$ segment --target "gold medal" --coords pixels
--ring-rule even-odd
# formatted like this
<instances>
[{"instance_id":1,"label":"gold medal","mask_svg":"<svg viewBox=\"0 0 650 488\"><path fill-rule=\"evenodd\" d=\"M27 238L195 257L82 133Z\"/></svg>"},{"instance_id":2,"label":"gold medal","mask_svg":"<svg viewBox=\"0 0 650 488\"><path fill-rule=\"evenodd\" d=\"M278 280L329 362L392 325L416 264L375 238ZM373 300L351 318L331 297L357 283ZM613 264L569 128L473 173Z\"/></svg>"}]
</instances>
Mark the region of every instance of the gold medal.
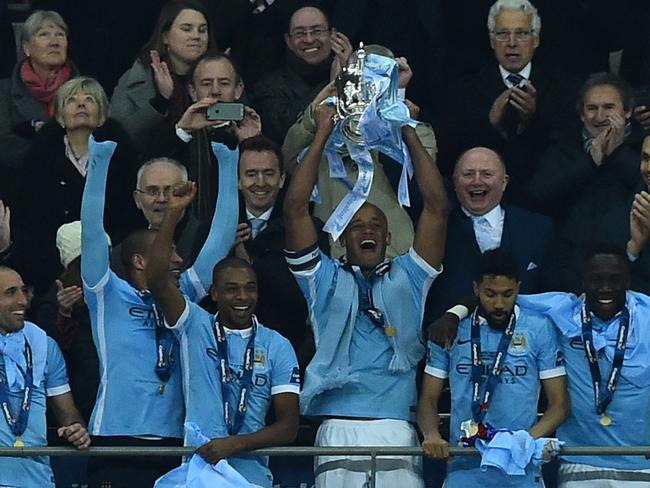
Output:
<instances>
[{"instance_id":1,"label":"gold medal","mask_svg":"<svg viewBox=\"0 0 650 488\"><path fill-rule=\"evenodd\" d=\"M470 436L471 437L472 437L478 434L479 428L478 424L474 422L474 423L471 424L469 432Z\"/></svg>"},{"instance_id":2,"label":"gold medal","mask_svg":"<svg viewBox=\"0 0 650 488\"><path fill-rule=\"evenodd\" d=\"M160 395L164 394L165 390L165 384L163 383L162 382L159 386L158 391Z\"/></svg>"},{"instance_id":3,"label":"gold medal","mask_svg":"<svg viewBox=\"0 0 650 488\"><path fill-rule=\"evenodd\" d=\"M606 427L611 425L612 423L612 418L603 413L602 415L601 413L600 421L599 421L601 425Z\"/></svg>"},{"instance_id":4,"label":"gold medal","mask_svg":"<svg viewBox=\"0 0 650 488\"><path fill-rule=\"evenodd\" d=\"M26 446L25 445L21 438L19 437L17 437L13 445L13 447L21 448Z\"/></svg>"},{"instance_id":5,"label":"gold medal","mask_svg":"<svg viewBox=\"0 0 650 488\"><path fill-rule=\"evenodd\" d=\"M391 337L395 336L396 332L396 330L394 326L390 325L387 325L384 327L386 336Z\"/></svg>"}]
</instances>

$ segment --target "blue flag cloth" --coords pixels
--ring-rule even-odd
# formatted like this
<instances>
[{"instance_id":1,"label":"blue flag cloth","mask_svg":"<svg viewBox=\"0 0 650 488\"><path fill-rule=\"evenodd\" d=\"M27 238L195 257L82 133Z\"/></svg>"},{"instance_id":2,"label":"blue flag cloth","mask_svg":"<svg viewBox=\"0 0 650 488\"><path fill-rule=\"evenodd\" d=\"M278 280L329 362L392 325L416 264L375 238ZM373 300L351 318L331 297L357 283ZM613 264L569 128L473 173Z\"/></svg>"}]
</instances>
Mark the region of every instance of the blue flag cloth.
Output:
<instances>
[{"instance_id":1,"label":"blue flag cloth","mask_svg":"<svg viewBox=\"0 0 650 488\"><path fill-rule=\"evenodd\" d=\"M534 439L526 430L511 431L499 430L489 442L480 439L476 441L476 446L481 453L481 470L485 471L490 467L497 468L507 475L514 476L526 476L526 468L531 462L536 466L543 464L559 453L559 447L564 443L556 439L544 438Z\"/></svg>"},{"instance_id":2,"label":"blue flag cloth","mask_svg":"<svg viewBox=\"0 0 650 488\"><path fill-rule=\"evenodd\" d=\"M630 324L624 358L624 365L620 375L637 387L642 388L650 386L650 327L645 323L650 315L650 297L638 292L628 291L626 295L626 304L630 314ZM550 318L563 335L568 338L581 337L582 330L581 311L584 304L584 296L579 297L573 294L560 292L551 292L533 295L518 295L517 302L521 307L531 309ZM617 328L607 328L601 331L593 330L593 344L597 351L604 350L606 357L612 362L615 352Z\"/></svg>"},{"instance_id":3,"label":"blue flag cloth","mask_svg":"<svg viewBox=\"0 0 650 488\"><path fill-rule=\"evenodd\" d=\"M188 462L164 475L156 481L154 488L210 488L214 487L225 488L249 488L253 486L224 459L213 465L208 463L198 454L194 454ZM195 423L187 422L185 426L188 445L201 446L211 440L203 435Z\"/></svg>"},{"instance_id":4,"label":"blue flag cloth","mask_svg":"<svg viewBox=\"0 0 650 488\"><path fill-rule=\"evenodd\" d=\"M416 126L416 122L410 118L408 109L402 100L397 96L398 86L398 64L391 58L368 53L364 68L364 80L372 97L361 117L358 127L362 135L363 143L355 143L344 136L340 121L336 126L327 143L324 152L330 168L330 177L339 180L351 191L339 204L324 226L324 230L332 235L336 241L356 212L367 199L372 185L374 166L370 151L375 150L385 154L403 166L398 189L398 200L401 205L409 206L408 180L413 174L413 167L410 154L402 138L401 128L406 125ZM358 167L358 178L354 184L349 179L341 155L347 153ZM336 98L330 97L324 103L336 106ZM318 193L316 189L311 198L318 202Z\"/></svg>"}]
</instances>

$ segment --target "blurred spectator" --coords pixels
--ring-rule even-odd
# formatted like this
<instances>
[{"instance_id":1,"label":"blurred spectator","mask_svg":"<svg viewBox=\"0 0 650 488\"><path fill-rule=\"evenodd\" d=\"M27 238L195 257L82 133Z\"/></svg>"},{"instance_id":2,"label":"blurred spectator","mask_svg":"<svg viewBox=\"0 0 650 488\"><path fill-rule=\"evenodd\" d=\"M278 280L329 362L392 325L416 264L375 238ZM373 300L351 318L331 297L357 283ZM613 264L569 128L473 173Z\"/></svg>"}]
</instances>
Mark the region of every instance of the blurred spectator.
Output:
<instances>
[{"instance_id":1,"label":"blurred spectator","mask_svg":"<svg viewBox=\"0 0 650 488\"><path fill-rule=\"evenodd\" d=\"M539 155L559 134L574 122L573 106L577 87L569 77L532 59L540 42L541 20L536 10L528 0L498 0L491 7L487 22L494 59L479 72L460 81L449 98L445 135L441 136L444 164L450 165L462 151L475 146L484 146L497 150L504 160L511 182L505 195L505 200L523 206L527 205L524 186L536 168Z\"/></svg>"},{"instance_id":2,"label":"blurred spectator","mask_svg":"<svg viewBox=\"0 0 650 488\"><path fill-rule=\"evenodd\" d=\"M132 195L137 207L141 212L148 225L148 229L159 230L169 199L169 189L188 180L187 169L178 161L168 158L155 158L144 163L138 171L136 185ZM176 252L183 260L183 264L186 269L192 265L207 236L209 228L206 223L200 223L192 213L186 212L177 226L174 240ZM119 276L125 279L127 275L121 258L122 248L121 243L112 248L111 257L111 268Z\"/></svg>"},{"instance_id":3,"label":"blurred spectator","mask_svg":"<svg viewBox=\"0 0 650 488\"><path fill-rule=\"evenodd\" d=\"M140 153L147 147L158 127L164 122L175 124L190 104L190 98L187 91L188 75L193 63L209 49L214 47L213 34L209 28L207 15L200 3L193 0L171 0L163 9L158 18L154 31L130 69L121 77L111 99L112 115L123 124Z\"/></svg>"},{"instance_id":4,"label":"blurred spectator","mask_svg":"<svg viewBox=\"0 0 650 488\"><path fill-rule=\"evenodd\" d=\"M408 60L413 69L414 77L408 88L407 98L422 108L422 120L434 123L444 118L443 112L445 79L447 74L444 32L445 28L441 0L402 0L398 2L391 0L324 0L321 4L330 11L331 25L349 38L355 50L362 41L365 45L380 44ZM457 45L464 42L454 35L454 42L449 46L455 58ZM464 11L480 8L480 2L468 9Z\"/></svg>"},{"instance_id":5,"label":"blurred spectator","mask_svg":"<svg viewBox=\"0 0 650 488\"><path fill-rule=\"evenodd\" d=\"M367 201L378 207L386 214L392 239L387 250L388 257L394 257L407 251L413 243L414 227L413 221L417 221L417 215L413 216L398 204L397 195L401 166L390 157L373 150L371 154L374 164L374 172L371 189ZM313 141L316 130L313 112L326 97L336 94L333 83L325 87L300 115L296 123L290 128L282 148L287 171L291 174L296 170L298 154ZM314 206L314 216L326 222L336 207L349 192L349 188L343 182L330 178L328 160L323 156L319 170L318 183L320 202ZM436 137L427 123L417 122L416 133L429 154L435 161L437 150ZM399 88L405 88L411 79L412 71L404 58L396 58L399 69ZM358 177L358 167L345 148L342 157L349 180L355 182ZM366 46L366 52L390 57L394 55L383 46ZM331 244L331 256L337 258L344 254L344 247L338 241ZM414 202L419 198L419 192L413 181L409 188ZM411 116L416 121L419 116L419 109L410 104Z\"/></svg>"},{"instance_id":6,"label":"blurred spectator","mask_svg":"<svg viewBox=\"0 0 650 488\"><path fill-rule=\"evenodd\" d=\"M284 37L286 45L286 60L283 67L266 76L253 87L253 103L264 121L264 133L278 144L283 142L287 132L300 114L330 80L332 75L345 63L352 51L352 47L346 36L331 29L327 16L320 8L313 6L305 6L297 9L290 18Z\"/></svg>"},{"instance_id":7,"label":"blurred spectator","mask_svg":"<svg viewBox=\"0 0 650 488\"><path fill-rule=\"evenodd\" d=\"M24 58L15 65L11 77L0 81L0 194L7 204L14 204L17 196L17 188L16 184L23 161L31 140L38 131L54 114L54 100L57 89L68 80L78 74L77 70L68 59L68 28L61 16L53 11L36 11L23 24L21 32L21 46Z\"/></svg>"},{"instance_id":8,"label":"blurred spectator","mask_svg":"<svg viewBox=\"0 0 650 488\"><path fill-rule=\"evenodd\" d=\"M439 317L445 310L454 305L464 296L472 293L471 283L474 278L481 255L488 250L499 248L506 250L516 258L520 283L519 289L521 293L534 293L542 291L541 277L553 236L553 227L550 218L501 202L504 191L509 183L503 162L498 154L488 148L473 148L462 154L456 165L453 176L454 187L459 204L451 210L448 221L446 246L444 261L445 271L432 286L428 297L425 315L425 324Z\"/></svg>"},{"instance_id":9,"label":"blurred spectator","mask_svg":"<svg viewBox=\"0 0 650 488\"><path fill-rule=\"evenodd\" d=\"M84 421L88 424L94 404L99 383L99 366L97 353L93 342L88 311L83 299L82 283L80 271L81 241L81 225L79 220L61 225L57 231L56 243L64 271L44 296L39 299L40 304L37 308L36 321L50 336L54 338L61 349L65 360L73 396Z\"/></svg>"},{"instance_id":10,"label":"blurred spectator","mask_svg":"<svg viewBox=\"0 0 650 488\"><path fill-rule=\"evenodd\" d=\"M6 206L2 200L0 200L0 265L7 264L10 258L12 250L11 229L11 219L10 214L11 214L9 206Z\"/></svg>"},{"instance_id":11,"label":"blurred spectator","mask_svg":"<svg viewBox=\"0 0 650 488\"><path fill-rule=\"evenodd\" d=\"M303 296L291 274L284 258L285 238L282 207L286 175L279 146L263 136L257 136L245 140L240 144L239 173L239 188L243 203L240 207L240 242L236 248L236 255L250 261L257 276L258 296L256 315L266 326L279 332L291 342L303 370L313 354L313 341L307 325L307 307ZM319 247L329 255L329 240L327 235L321 231L323 222L315 221L319 234Z\"/></svg>"},{"instance_id":12,"label":"blurred spectator","mask_svg":"<svg viewBox=\"0 0 650 488\"><path fill-rule=\"evenodd\" d=\"M0 369L2 380L0 384L0 396L2 400L2 419L0 423L0 443L1 447L47 446L46 431L46 400L60 426L57 430L57 435L80 449L90 446L90 438L70 392L65 365L59 349L53 339L47 337L44 331L34 324L25 320L24 314L28 303L28 292L19 274L10 268L0 266ZM0 486L54 486L52 471L47 457L22 458L3 456L0 460Z\"/></svg>"},{"instance_id":13,"label":"blurred spectator","mask_svg":"<svg viewBox=\"0 0 650 488\"><path fill-rule=\"evenodd\" d=\"M580 89L576 105L583 125L581 131L577 131L551 147L542 155L537 172L531 180L528 189L532 204L541 211L553 217L556 222L557 237L553 252L552 261L557 270L551 274L558 280L550 288L560 290L579 291L578 270L580 258L594 242L606 240L623 245L629 240L629 220L630 202L641 181L639 170L639 155L643 132L631 117L634 104L630 87L619 77L606 73L598 73L589 77Z\"/></svg>"},{"instance_id":14,"label":"blurred spectator","mask_svg":"<svg viewBox=\"0 0 650 488\"><path fill-rule=\"evenodd\" d=\"M118 123L109 118L109 107L108 100L101 86L92 78L74 78L60 87L55 98L55 119L45 124L33 140L26 156L20 188L20 198L16 210L16 263L29 284L34 286L37 295L43 293L54 281L61 272L60 262L55 243L57 229L64 223L79 220L82 196L88 165L88 139L91 134L98 140L110 139L119 143L111 168L106 226L113 240L118 243L133 227L136 215L130 196L134 184L135 174L133 163L135 156L127 135Z\"/></svg>"},{"instance_id":15,"label":"blurred spectator","mask_svg":"<svg viewBox=\"0 0 650 488\"><path fill-rule=\"evenodd\" d=\"M189 211L201 222L211 221L217 194L217 183L218 165L211 145L212 141L221 142L233 149L244 139L259 134L262 128L260 118L254 110L243 106L244 116L242 120L212 120L207 115L208 108L220 102L238 102L244 90L244 85L237 69L227 54L207 52L195 65L189 76L189 95L194 103L186 109L176 124L168 123L161 125L147 152L147 157L152 158L163 156L173 157L184 164L187 168L189 180L197 183L198 191Z\"/></svg>"}]
</instances>

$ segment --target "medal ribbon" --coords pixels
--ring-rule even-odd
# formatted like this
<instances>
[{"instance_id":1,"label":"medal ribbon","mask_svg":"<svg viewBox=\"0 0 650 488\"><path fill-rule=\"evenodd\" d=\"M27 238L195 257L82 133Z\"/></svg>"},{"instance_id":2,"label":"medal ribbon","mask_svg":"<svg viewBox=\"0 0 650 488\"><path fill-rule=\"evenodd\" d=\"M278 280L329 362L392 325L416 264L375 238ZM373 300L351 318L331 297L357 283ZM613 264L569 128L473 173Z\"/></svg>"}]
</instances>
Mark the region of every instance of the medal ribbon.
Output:
<instances>
[{"instance_id":1,"label":"medal ribbon","mask_svg":"<svg viewBox=\"0 0 650 488\"><path fill-rule=\"evenodd\" d=\"M224 418L229 435L236 435L241 428L247 410L248 402L248 397L251 391L254 365L254 345L257 328L257 320L253 315L252 319L252 332L247 345L244 355L243 368L243 372L238 400L234 415L231 412L231 408L229 399L229 389L228 384L233 380L230 368L228 356L227 340L224 328L220 323L217 316L215 316L213 330L215 337L219 359L219 367L224 414Z\"/></svg>"},{"instance_id":2,"label":"medal ribbon","mask_svg":"<svg viewBox=\"0 0 650 488\"><path fill-rule=\"evenodd\" d=\"M14 417L11 412L9 397L9 388L4 363L2 367L2 374L0 377L0 404L6 421L15 437L21 437L26 429L28 421L33 388L33 364L32 351L26 339L24 352L26 361L27 370L23 373L25 380L25 387L23 391L23 396L18 416Z\"/></svg>"},{"instance_id":3,"label":"medal ribbon","mask_svg":"<svg viewBox=\"0 0 650 488\"><path fill-rule=\"evenodd\" d=\"M374 268L367 280L361 270L357 267L346 265L343 267L353 274L358 288L359 308L376 326L381 327L385 326L385 318L382 311L375 307L372 295L372 285L375 279L384 275L390 268L390 261L385 261Z\"/></svg>"},{"instance_id":4,"label":"medal ribbon","mask_svg":"<svg viewBox=\"0 0 650 488\"><path fill-rule=\"evenodd\" d=\"M172 331L165 326L163 316L149 291L138 291L137 293L146 304L151 306L153 314L156 324L155 328L156 348L156 353L157 357L155 369L156 374L162 383L166 383L170 377L176 361L173 352L174 346L177 341Z\"/></svg>"},{"instance_id":5,"label":"medal ribbon","mask_svg":"<svg viewBox=\"0 0 650 488\"><path fill-rule=\"evenodd\" d=\"M582 309L581 313L582 325L582 337L585 353L588 361L592 382L596 412L601 415L604 414L613 397L623 364L629 328L630 318L629 310L625 306L621 311L615 351L611 370L606 384L602 384L601 374L598 362L598 354L593 344L592 321L592 314L587 310L586 303Z\"/></svg>"},{"instance_id":6,"label":"medal ribbon","mask_svg":"<svg viewBox=\"0 0 650 488\"><path fill-rule=\"evenodd\" d=\"M499 343L494 363L487 379L483 399L481 402L480 389L483 369L482 365L481 350L480 323L477 309L472 316L471 339L471 349L472 367L471 371L472 393L472 413L474 421L481 424L488 410L506 358L508 346L514 333L516 323L514 311L512 312L509 323L503 332Z\"/></svg>"}]
</instances>

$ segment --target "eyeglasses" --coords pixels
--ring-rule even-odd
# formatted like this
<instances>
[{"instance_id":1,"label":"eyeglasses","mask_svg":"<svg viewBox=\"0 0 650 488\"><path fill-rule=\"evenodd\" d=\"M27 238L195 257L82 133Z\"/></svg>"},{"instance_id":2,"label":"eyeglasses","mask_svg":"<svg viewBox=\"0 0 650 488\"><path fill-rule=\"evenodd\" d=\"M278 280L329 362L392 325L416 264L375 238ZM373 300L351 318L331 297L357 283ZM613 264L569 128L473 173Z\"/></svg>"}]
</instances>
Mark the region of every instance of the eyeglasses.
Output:
<instances>
[{"instance_id":1,"label":"eyeglasses","mask_svg":"<svg viewBox=\"0 0 650 488\"><path fill-rule=\"evenodd\" d=\"M172 190L172 186L166 186L161 188L161 187L150 186L143 189L135 189L135 192L146 195L151 198L158 198L163 195L167 198L170 194Z\"/></svg>"},{"instance_id":2,"label":"eyeglasses","mask_svg":"<svg viewBox=\"0 0 650 488\"><path fill-rule=\"evenodd\" d=\"M331 29L323 27L318 27L313 29L296 29L288 35L295 40L301 40L305 39L310 35L315 38L321 38L327 36Z\"/></svg>"},{"instance_id":3,"label":"eyeglasses","mask_svg":"<svg viewBox=\"0 0 650 488\"><path fill-rule=\"evenodd\" d=\"M515 40L522 42L528 41L534 33L533 29L527 31L504 31L492 32L493 38L499 42L506 42L510 41L511 37L514 36Z\"/></svg>"}]
</instances>

